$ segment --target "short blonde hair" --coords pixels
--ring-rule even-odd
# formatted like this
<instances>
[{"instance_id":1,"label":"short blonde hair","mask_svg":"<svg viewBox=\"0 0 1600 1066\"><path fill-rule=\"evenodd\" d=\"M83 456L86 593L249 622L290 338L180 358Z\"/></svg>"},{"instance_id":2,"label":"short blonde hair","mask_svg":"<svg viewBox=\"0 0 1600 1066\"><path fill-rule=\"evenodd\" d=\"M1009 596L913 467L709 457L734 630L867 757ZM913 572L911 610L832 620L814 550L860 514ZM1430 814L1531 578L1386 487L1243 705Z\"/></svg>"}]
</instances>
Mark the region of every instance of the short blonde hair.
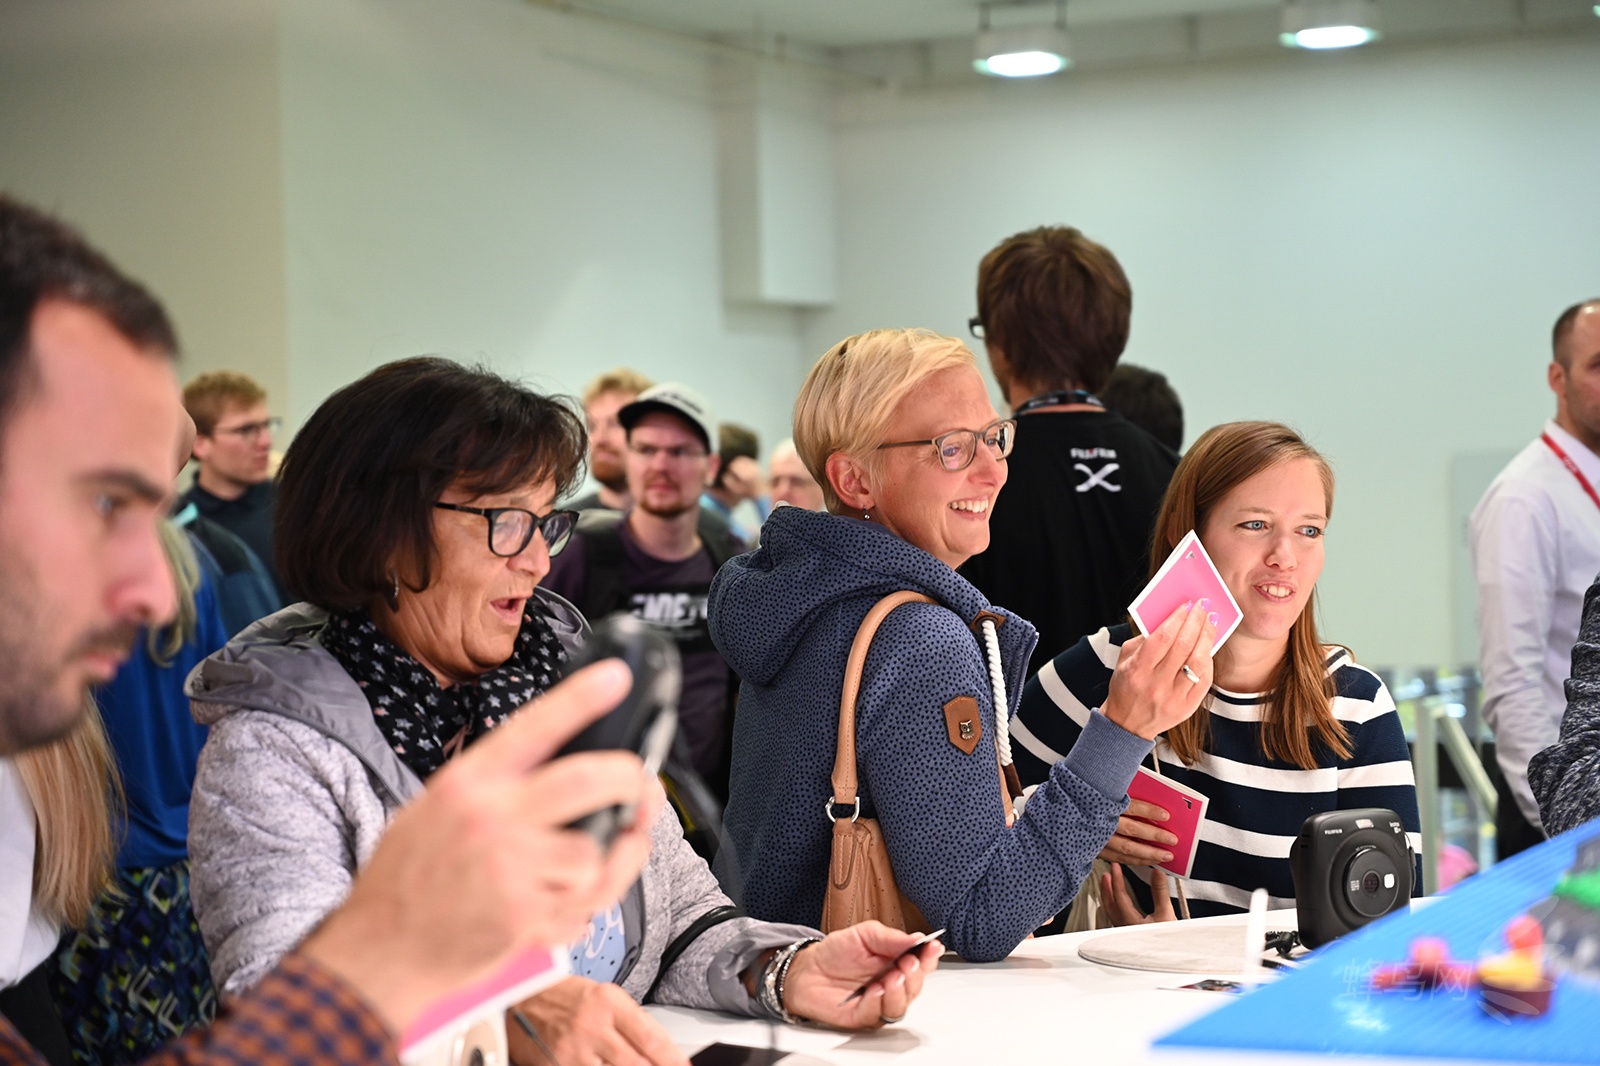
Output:
<instances>
[{"instance_id":1,"label":"short blonde hair","mask_svg":"<svg viewBox=\"0 0 1600 1066\"><path fill-rule=\"evenodd\" d=\"M218 370L201 374L186 385L182 395L183 405L194 422L199 435L211 436L222 417L232 408L247 409L267 402L267 392L256 380L240 372L228 370Z\"/></svg>"},{"instance_id":2,"label":"short blonde hair","mask_svg":"<svg viewBox=\"0 0 1600 1066\"><path fill-rule=\"evenodd\" d=\"M582 395L582 402L586 407L602 394L616 392L637 396L653 386L654 382L631 368L620 367L597 376L587 384Z\"/></svg>"},{"instance_id":3,"label":"short blonde hair","mask_svg":"<svg viewBox=\"0 0 1600 1066\"><path fill-rule=\"evenodd\" d=\"M977 370L976 358L961 340L922 329L880 329L847 338L826 352L810 371L795 405L793 432L797 452L823 492L826 509L837 514L843 507L825 471L828 457L840 452L871 464L877 446L884 442L890 421L902 400L931 377L944 370L965 367Z\"/></svg>"}]
</instances>

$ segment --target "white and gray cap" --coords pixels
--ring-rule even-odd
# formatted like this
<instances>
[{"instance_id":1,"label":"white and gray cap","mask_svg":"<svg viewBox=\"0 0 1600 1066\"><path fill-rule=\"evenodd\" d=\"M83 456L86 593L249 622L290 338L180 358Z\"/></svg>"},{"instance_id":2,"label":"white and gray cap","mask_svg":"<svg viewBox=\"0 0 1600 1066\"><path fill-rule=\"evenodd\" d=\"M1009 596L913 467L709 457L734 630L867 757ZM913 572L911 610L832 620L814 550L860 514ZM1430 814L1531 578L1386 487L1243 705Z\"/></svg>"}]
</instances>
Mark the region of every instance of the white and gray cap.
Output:
<instances>
[{"instance_id":1,"label":"white and gray cap","mask_svg":"<svg viewBox=\"0 0 1600 1066\"><path fill-rule=\"evenodd\" d=\"M709 453L717 449L715 424L709 404L701 394L681 383L667 382L652 387L639 394L636 400L620 409L617 418L625 430L631 430L645 415L655 411L663 411L684 418L701 436Z\"/></svg>"}]
</instances>

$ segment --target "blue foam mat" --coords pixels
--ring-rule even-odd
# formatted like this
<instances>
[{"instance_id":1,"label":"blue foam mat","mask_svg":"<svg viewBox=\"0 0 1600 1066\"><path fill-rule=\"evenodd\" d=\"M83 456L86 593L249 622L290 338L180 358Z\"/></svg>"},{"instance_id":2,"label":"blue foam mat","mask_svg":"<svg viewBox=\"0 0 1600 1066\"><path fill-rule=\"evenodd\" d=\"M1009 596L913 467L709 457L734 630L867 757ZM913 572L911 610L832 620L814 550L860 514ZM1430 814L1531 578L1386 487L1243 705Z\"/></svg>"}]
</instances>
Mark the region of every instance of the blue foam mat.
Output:
<instances>
[{"instance_id":1,"label":"blue foam mat","mask_svg":"<svg viewBox=\"0 0 1600 1066\"><path fill-rule=\"evenodd\" d=\"M1501 933L1509 919L1539 904L1573 862L1578 845L1600 835L1600 822L1591 822L1492 867L1419 911L1396 913L1319 950L1307 964L1156 1041L1156 1047L1234 1049L1567 1063L1600 1063L1600 983L1563 975L1555 991L1551 1010L1541 1018L1508 1020L1492 1017L1482 1009L1477 991L1369 991L1367 978L1376 965L1405 961L1414 938L1429 935L1447 940L1452 958L1470 961L1506 950Z\"/></svg>"}]
</instances>

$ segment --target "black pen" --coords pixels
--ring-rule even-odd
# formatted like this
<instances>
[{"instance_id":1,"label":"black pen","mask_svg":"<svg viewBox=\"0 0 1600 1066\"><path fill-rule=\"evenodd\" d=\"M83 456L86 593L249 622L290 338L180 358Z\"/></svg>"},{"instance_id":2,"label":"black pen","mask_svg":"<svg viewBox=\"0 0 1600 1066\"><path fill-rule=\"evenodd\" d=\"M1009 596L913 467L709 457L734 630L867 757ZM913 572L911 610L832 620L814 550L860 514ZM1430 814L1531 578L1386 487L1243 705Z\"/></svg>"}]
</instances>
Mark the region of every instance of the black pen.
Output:
<instances>
[{"instance_id":1,"label":"black pen","mask_svg":"<svg viewBox=\"0 0 1600 1066\"><path fill-rule=\"evenodd\" d=\"M928 943L936 940L948 930L943 928L924 935L906 949L887 967L859 987L838 1003L841 1007L865 995L871 984L882 980L891 974L897 967L900 960L915 952Z\"/></svg>"}]
</instances>

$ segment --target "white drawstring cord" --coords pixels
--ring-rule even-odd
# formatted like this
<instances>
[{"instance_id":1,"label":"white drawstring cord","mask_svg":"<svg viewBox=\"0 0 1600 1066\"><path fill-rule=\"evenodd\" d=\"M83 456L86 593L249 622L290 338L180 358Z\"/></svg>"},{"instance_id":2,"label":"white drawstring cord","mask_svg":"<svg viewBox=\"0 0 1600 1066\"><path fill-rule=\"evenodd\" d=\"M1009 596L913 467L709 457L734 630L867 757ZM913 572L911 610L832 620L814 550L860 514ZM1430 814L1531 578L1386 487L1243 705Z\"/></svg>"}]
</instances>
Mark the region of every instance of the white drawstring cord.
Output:
<instances>
[{"instance_id":1,"label":"white drawstring cord","mask_svg":"<svg viewBox=\"0 0 1600 1066\"><path fill-rule=\"evenodd\" d=\"M983 618L981 625L987 652L987 665L991 682L996 723L996 735L995 740L1001 766L1011 765L1013 761L1009 733L1009 704L996 628L993 619Z\"/></svg>"}]
</instances>

